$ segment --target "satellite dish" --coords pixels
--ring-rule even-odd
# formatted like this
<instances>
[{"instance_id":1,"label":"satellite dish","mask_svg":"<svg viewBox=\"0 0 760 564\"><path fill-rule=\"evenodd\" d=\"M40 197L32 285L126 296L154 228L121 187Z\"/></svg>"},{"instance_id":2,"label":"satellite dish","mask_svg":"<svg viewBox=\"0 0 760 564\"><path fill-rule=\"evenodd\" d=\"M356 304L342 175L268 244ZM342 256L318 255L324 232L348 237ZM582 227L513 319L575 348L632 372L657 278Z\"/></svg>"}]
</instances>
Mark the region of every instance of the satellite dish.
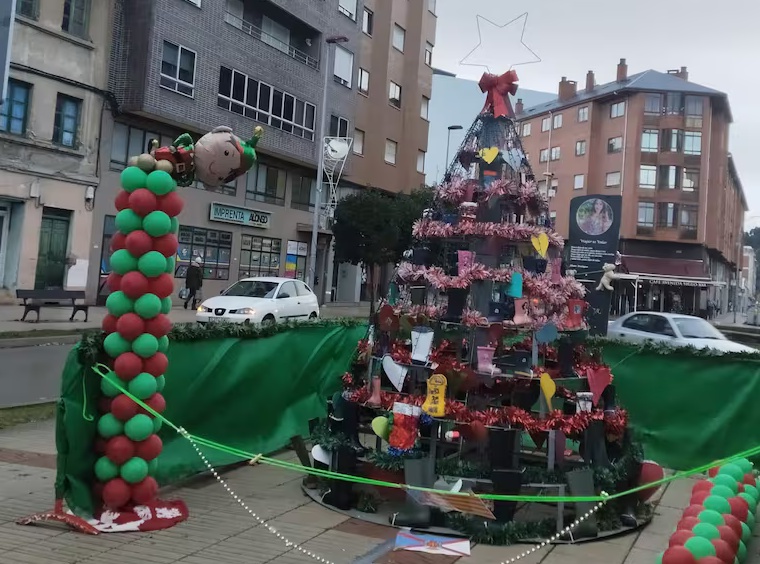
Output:
<instances>
[{"instance_id":1,"label":"satellite dish","mask_svg":"<svg viewBox=\"0 0 760 564\"><path fill-rule=\"evenodd\" d=\"M347 141L343 139L332 139L327 143L326 150L327 155L331 158L337 160L343 159L348 153L349 149L349 145Z\"/></svg>"}]
</instances>

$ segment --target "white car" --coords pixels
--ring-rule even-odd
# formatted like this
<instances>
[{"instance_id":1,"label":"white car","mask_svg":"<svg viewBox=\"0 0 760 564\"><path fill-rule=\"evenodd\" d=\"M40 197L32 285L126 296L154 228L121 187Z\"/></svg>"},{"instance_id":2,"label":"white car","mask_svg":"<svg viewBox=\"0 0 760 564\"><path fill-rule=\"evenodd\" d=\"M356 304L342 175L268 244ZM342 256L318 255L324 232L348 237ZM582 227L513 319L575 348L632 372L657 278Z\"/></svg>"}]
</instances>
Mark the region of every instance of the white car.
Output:
<instances>
[{"instance_id":1,"label":"white car","mask_svg":"<svg viewBox=\"0 0 760 564\"><path fill-rule=\"evenodd\" d=\"M285 321L315 319L319 318L319 304L316 296L308 286L301 281L288 278L267 277L244 278L229 287L221 295L207 299L197 308L196 319L201 324L219 322L268 325Z\"/></svg>"},{"instance_id":2,"label":"white car","mask_svg":"<svg viewBox=\"0 0 760 564\"><path fill-rule=\"evenodd\" d=\"M692 346L698 349L708 348L727 353L732 352L759 353L757 349L730 341L711 324L702 318L680 314L649 312L632 312L609 323L607 338L636 343L652 342L659 343L666 343L676 347Z\"/></svg>"}]
</instances>

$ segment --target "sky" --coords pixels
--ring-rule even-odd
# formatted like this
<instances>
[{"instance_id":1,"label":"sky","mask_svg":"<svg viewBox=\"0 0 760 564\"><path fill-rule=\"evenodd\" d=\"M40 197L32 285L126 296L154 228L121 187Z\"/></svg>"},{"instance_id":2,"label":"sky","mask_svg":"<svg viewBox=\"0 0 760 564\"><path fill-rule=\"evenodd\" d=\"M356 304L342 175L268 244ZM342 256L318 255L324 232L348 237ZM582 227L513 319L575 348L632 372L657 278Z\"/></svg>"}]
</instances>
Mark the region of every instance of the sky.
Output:
<instances>
[{"instance_id":1,"label":"sky","mask_svg":"<svg viewBox=\"0 0 760 564\"><path fill-rule=\"evenodd\" d=\"M627 58L629 75L649 69L664 71L687 66L690 81L727 93L734 120L731 128L729 149L735 160L750 210L745 219L746 228L760 226L760 155L751 147L760 141L760 37L756 24L760 11L753 0L723 0L719 3L705 0L638 0L626 3L603 0L466 0L437 0L437 25L434 66L465 78L478 79L485 68L459 64L480 42L476 20L478 15L502 26L528 12L523 40L529 50L520 41L525 17L500 29L481 21L482 46L464 62L487 65L491 72L502 73L514 65L523 88L555 93L562 75L583 85L588 70L594 70L598 85L614 80L619 59ZM523 65L537 59L530 50L535 52L542 61Z\"/></svg>"}]
</instances>

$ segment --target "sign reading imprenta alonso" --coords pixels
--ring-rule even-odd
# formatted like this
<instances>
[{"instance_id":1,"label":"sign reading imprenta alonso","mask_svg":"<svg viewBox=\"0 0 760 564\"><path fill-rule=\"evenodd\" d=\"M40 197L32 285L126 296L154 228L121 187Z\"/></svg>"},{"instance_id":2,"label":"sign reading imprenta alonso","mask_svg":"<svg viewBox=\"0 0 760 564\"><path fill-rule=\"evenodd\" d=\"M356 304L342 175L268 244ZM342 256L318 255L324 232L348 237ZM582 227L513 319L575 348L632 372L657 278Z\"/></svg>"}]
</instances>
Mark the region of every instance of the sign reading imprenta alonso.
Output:
<instances>
[{"instance_id":1,"label":"sign reading imprenta alonso","mask_svg":"<svg viewBox=\"0 0 760 564\"><path fill-rule=\"evenodd\" d=\"M227 205L215 202L210 205L210 220L213 221L229 223L250 227L265 229L269 227L271 216L269 212Z\"/></svg>"}]
</instances>

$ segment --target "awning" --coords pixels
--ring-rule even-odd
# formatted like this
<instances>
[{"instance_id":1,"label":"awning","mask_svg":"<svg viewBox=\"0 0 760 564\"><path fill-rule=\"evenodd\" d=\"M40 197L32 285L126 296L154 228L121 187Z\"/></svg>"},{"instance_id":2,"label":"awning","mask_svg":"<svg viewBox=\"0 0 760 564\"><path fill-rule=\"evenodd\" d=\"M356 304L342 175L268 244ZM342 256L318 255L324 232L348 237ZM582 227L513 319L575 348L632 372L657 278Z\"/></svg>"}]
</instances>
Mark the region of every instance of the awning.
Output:
<instances>
[{"instance_id":1,"label":"awning","mask_svg":"<svg viewBox=\"0 0 760 564\"><path fill-rule=\"evenodd\" d=\"M700 260L676 259L668 259L651 257L631 256L622 256L622 263L623 269L640 280L665 285L698 287L715 286L725 286L724 282L714 282L706 271L704 261Z\"/></svg>"}]
</instances>

